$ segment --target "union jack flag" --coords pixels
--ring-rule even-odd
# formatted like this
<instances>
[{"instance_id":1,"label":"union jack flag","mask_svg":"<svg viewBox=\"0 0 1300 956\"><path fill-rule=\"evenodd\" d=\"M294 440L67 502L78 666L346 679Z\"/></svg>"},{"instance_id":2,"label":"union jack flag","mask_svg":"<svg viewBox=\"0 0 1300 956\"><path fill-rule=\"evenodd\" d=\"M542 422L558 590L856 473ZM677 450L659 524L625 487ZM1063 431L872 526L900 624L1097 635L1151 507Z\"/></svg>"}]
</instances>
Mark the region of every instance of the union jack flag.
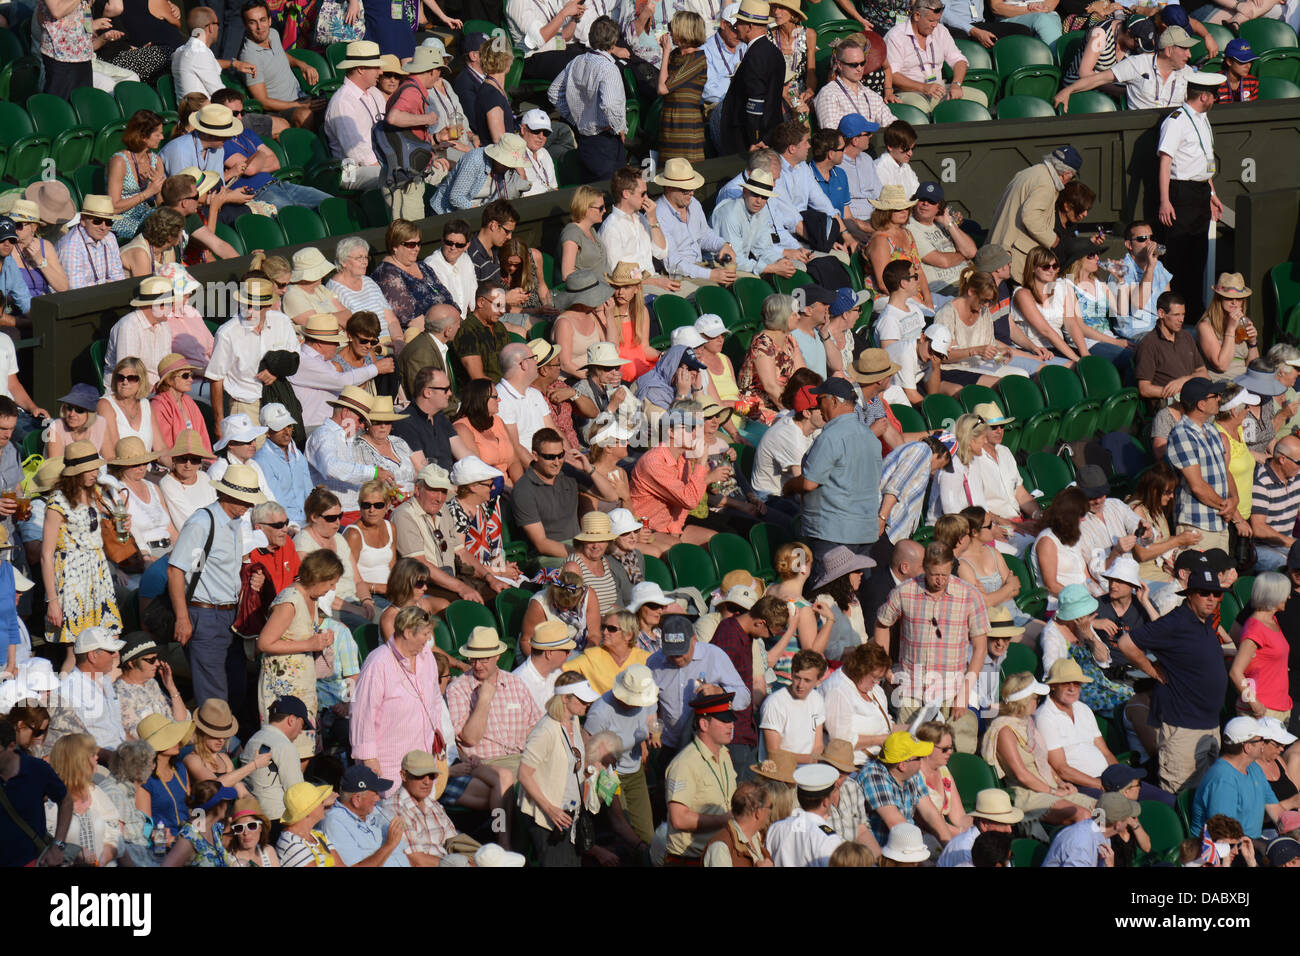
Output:
<instances>
[{"instance_id":1,"label":"union jack flag","mask_svg":"<svg viewBox=\"0 0 1300 956\"><path fill-rule=\"evenodd\" d=\"M499 501L494 501L490 507L480 506L473 515L468 515L469 520L464 532L466 546L480 562L487 564L502 550L503 526Z\"/></svg>"}]
</instances>

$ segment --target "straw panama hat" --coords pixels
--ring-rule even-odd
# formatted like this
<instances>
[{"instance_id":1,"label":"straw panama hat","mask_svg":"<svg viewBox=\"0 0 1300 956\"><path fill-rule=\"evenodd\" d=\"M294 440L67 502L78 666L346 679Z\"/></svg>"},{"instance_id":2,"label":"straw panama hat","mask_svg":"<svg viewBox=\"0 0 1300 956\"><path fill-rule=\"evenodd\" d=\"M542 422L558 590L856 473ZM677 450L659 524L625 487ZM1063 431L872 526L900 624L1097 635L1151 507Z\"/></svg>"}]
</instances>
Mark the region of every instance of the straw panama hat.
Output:
<instances>
[{"instance_id":1,"label":"straw panama hat","mask_svg":"<svg viewBox=\"0 0 1300 956\"><path fill-rule=\"evenodd\" d=\"M146 716L138 724L136 730L137 737L148 742L160 753L174 746L186 744L192 736L193 720L173 721L164 714L155 713Z\"/></svg>"},{"instance_id":2,"label":"straw panama hat","mask_svg":"<svg viewBox=\"0 0 1300 956\"><path fill-rule=\"evenodd\" d=\"M403 76L408 75L407 70L405 69L396 55L392 54L383 54L380 58L380 62L383 72Z\"/></svg>"},{"instance_id":3,"label":"straw panama hat","mask_svg":"<svg viewBox=\"0 0 1300 956\"><path fill-rule=\"evenodd\" d=\"M96 470L106 463L90 441L77 441L72 443L65 448L61 476L68 477Z\"/></svg>"},{"instance_id":4,"label":"straw panama hat","mask_svg":"<svg viewBox=\"0 0 1300 956\"><path fill-rule=\"evenodd\" d=\"M337 317L331 314L318 313L309 317L301 331L304 338L336 344L342 344L346 342L346 337L341 331L338 324Z\"/></svg>"},{"instance_id":5,"label":"straw panama hat","mask_svg":"<svg viewBox=\"0 0 1300 956\"><path fill-rule=\"evenodd\" d=\"M181 354L173 352L165 356L158 364L159 383L163 382L171 374L185 370L198 371L198 367Z\"/></svg>"},{"instance_id":6,"label":"straw panama hat","mask_svg":"<svg viewBox=\"0 0 1300 956\"><path fill-rule=\"evenodd\" d=\"M879 348L864 349L855 360L852 372L854 380L860 384L872 384L891 377L900 370L901 366L893 362L885 349Z\"/></svg>"},{"instance_id":7,"label":"straw panama hat","mask_svg":"<svg viewBox=\"0 0 1300 956\"><path fill-rule=\"evenodd\" d=\"M356 68L382 68L383 64L379 45L373 41L361 40L347 43L345 59L337 64L336 71L344 71Z\"/></svg>"},{"instance_id":8,"label":"straw panama hat","mask_svg":"<svg viewBox=\"0 0 1300 956\"><path fill-rule=\"evenodd\" d=\"M853 760L853 745L848 740L834 739L825 745L823 752L818 758L820 762L825 763L844 773L853 773L857 769Z\"/></svg>"},{"instance_id":9,"label":"straw panama hat","mask_svg":"<svg viewBox=\"0 0 1300 956\"><path fill-rule=\"evenodd\" d=\"M215 458L212 452L208 451L198 433L192 429L186 429L178 434L175 443L168 453L173 459L184 456L197 456L210 461Z\"/></svg>"},{"instance_id":10,"label":"straw panama hat","mask_svg":"<svg viewBox=\"0 0 1300 956\"><path fill-rule=\"evenodd\" d=\"M1023 811L1013 806L1009 793L1002 789L989 788L978 792L974 809L968 812L970 816L1011 824L1019 822L1025 817Z\"/></svg>"},{"instance_id":11,"label":"straw panama hat","mask_svg":"<svg viewBox=\"0 0 1300 956\"><path fill-rule=\"evenodd\" d=\"M1048 685L1063 683L1090 683L1094 681L1084 674L1080 665L1072 658L1066 657L1055 660L1045 680Z\"/></svg>"},{"instance_id":12,"label":"straw panama hat","mask_svg":"<svg viewBox=\"0 0 1300 956\"><path fill-rule=\"evenodd\" d=\"M807 18L801 8L801 0L770 0L769 7L775 7L779 6L788 10L801 22Z\"/></svg>"},{"instance_id":13,"label":"straw panama hat","mask_svg":"<svg viewBox=\"0 0 1300 956\"><path fill-rule=\"evenodd\" d=\"M190 129L213 137L230 138L240 135L244 128L242 122L234 116L230 108L224 105L209 103L190 115L189 124Z\"/></svg>"},{"instance_id":14,"label":"straw panama hat","mask_svg":"<svg viewBox=\"0 0 1300 956\"><path fill-rule=\"evenodd\" d=\"M132 307L141 308L149 308L174 302L176 295L175 286L171 280L165 277L152 275L142 279L139 285L137 294L129 303Z\"/></svg>"},{"instance_id":15,"label":"straw panama hat","mask_svg":"<svg viewBox=\"0 0 1300 956\"><path fill-rule=\"evenodd\" d=\"M761 196L771 198L774 194L774 180L770 171L765 169L761 169L745 173L742 182L742 189Z\"/></svg>"},{"instance_id":16,"label":"straw panama hat","mask_svg":"<svg viewBox=\"0 0 1300 956\"><path fill-rule=\"evenodd\" d=\"M292 257L292 265L291 282L314 281L321 279L335 270L334 264L330 263L319 249L312 247L306 247L295 252Z\"/></svg>"},{"instance_id":17,"label":"straw panama hat","mask_svg":"<svg viewBox=\"0 0 1300 956\"><path fill-rule=\"evenodd\" d=\"M1220 274L1217 284L1213 287L1213 291L1218 295L1224 298L1247 298L1252 295L1252 291L1245 283L1244 276L1240 273L1225 273Z\"/></svg>"},{"instance_id":18,"label":"straw panama hat","mask_svg":"<svg viewBox=\"0 0 1300 956\"><path fill-rule=\"evenodd\" d=\"M211 698L204 701L195 711L194 726L209 736L223 739L233 737L238 729L229 704L225 701L218 698Z\"/></svg>"},{"instance_id":19,"label":"straw panama hat","mask_svg":"<svg viewBox=\"0 0 1300 956\"><path fill-rule=\"evenodd\" d=\"M767 758L760 763L750 766L751 772L762 777L792 785L795 784L794 771L798 764L794 754L783 750L776 750L768 753Z\"/></svg>"},{"instance_id":20,"label":"straw panama hat","mask_svg":"<svg viewBox=\"0 0 1300 956\"><path fill-rule=\"evenodd\" d=\"M1025 629L1014 624L1013 615L1008 609L1000 605L988 608L988 617L991 625L988 634L989 639L998 638L1012 639L1023 634Z\"/></svg>"},{"instance_id":21,"label":"straw panama hat","mask_svg":"<svg viewBox=\"0 0 1300 956\"><path fill-rule=\"evenodd\" d=\"M231 464L220 479L212 480L211 487L219 494L223 494L245 504L256 505L264 503L267 499L259 488L258 473L249 465Z\"/></svg>"},{"instance_id":22,"label":"straw panama hat","mask_svg":"<svg viewBox=\"0 0 1300 956\"><path fill-rule=\"evenodd\" d=\"M645 707L654 705L658 699L659 690L648 667L643 664L632 664L617 675L612 688L612 695L622 703L630 707Z\"/></svg>"},{"instance_id":23,"label":"straw panama hat","mask_svg":"<svg viewBox=\"0 0 1300 956\"><path fill-rule=\"evenodd\" d=\"M45 223L59 225L66 223L77 213L76 205L67 186L55 178L32 183L26 187L24 194L25 199L36 203L40 220Z\"/></svg>"},{"instance_id":24,"label":"straw panama hat","mask_svg":"<svg viewBox=\"0 0 1300 956\"><path fill-rule=\"evenodd\" d=\"M486 147L485 154L488 158L504 166L515 169L522 169L528 164L526 145L521 137L512 133L505 133L497 143Z\"/></svg>"},{"instance_id":25,"label":"straw panama hat","mask_svg":"<svg viewBox=\"0 0 1300 956\"><path fill-rule=\"evenodd\" d=\"M749 23L766 27L770 18L770 8L768 3L763 0L742 0L739 11L735 16L736 21Z\"/></svg>"},{"instance_id":26,"label":"straw panama hat","mask_svg":"<svg viewBox=\"0 0 1300 956\"><path fill-rule=\"evenodd\" d=\"M610 520L607 514L597 511L592 511L582 516L580 533L574 536L573 540L581 542L607 542L612 540L616 537L611 528Z\"/></svg>"},{"instance_id":27,"label":"straw panama hat","mask_svg":"<svg viewBox=\"0 0 1300 956\"><path fill-rule=\"evenodd\" d=\"M213 188L221 179L220 175L210 170L201 170L196 166L190 166L179 171L178 175L187 175L195 180L197 193L201 197Z\"/></svg>"},{"instance_id":28,"label":"straw panama hat","mask_svg":"<svg viewBox=\"0 0 1300 956\"><path fill-rule=\"evenodd\" d=\"M545 650L572 650L576 648L575 632L572 626L557 620L548 620L537 625L530 643L532 651Z\"/></svg>"},{"instance_id":29,"label":"straw panama hat","mask_svg":"<svg viewBox=\"0 0 1300 956\"><path fill-rule=\"evenodd\" d=\"M631 262L620 261L612 272L604 277L606 282L613 287L623 287L641 284L644 280L644 274L640 266Z\"/></svg>"},{"instance_id":30,"label":"straw panama hat","mask_svg":"<svg viewBox=\"0 0 1300 956\"><path fill-rule=\"evenodd\" d=\"M234 294L235 300L243 305L258 308L267 308L274 304L274 285L269 279L258 277L243 280Z\"/></svg>"},{"instance_id":31,"label":"straw panama hat","mask_svg":"<svg viewBox=\"0 0 1300 956\"><path fill-rule=\"evenodd\" d=\"M874 208L882 210L894 211L906 209L910 209L916 204L916 200L909 199L903 187L893 184L882 187L879 199L869 200Z\"/></svg>"},{"instance_id":32,"label":"straw panama hat","mask_svg":"<svg viewBox=\"0 0 1300 956\"><path fill-rule=\"evenodd\" d=\"M135 436L128 436L118 440L114 449L115 457L107 463L111 466L120 467L128 467L145 464L159 459L159 453L149 453L141 439Z\"/></svg>"},{"instance_id":33,"label":"straw panama hat","mask_svg":"<svg viewBox=\"0 0 1300 956\"><path fill-rule=\"evenodd\" d=\"M532 339L527 344L536 362L538 369L557 359L560 353L559 347L543 339Z\"/></svg>"},{"instance_id":34,"label":"straw panama hat","mask_svg":"<svg viewBox=\"0 0 1300 956\"><path fill-rule=\"evenodd\" d=\"M370 410L365 414L371 423L391 423L407 419L409 415L395 413L392 396L385 396L372 397Z\"/></svg>"},{"instance_id":35,"label":"straw panama hat","mask_svg":"<svg viewBox=\"0 0 1300 956\"><path fill-rule=\"evenodd\" d=\"M705 183L705 177L697 172L686 158L679 157L669 158L662 171L653 181L657 185L667 188L694 190L700 188Z\"/></svg>"},{"instance_id":36,"label":"straw panama hat","mask_svg":"<svg viewBox=\"0 0 1300 956\"><path fill-rule=\"evenodd\" d=\"M280 822L290 826L305 818L317 807L333 794L332 788L326 785L315 785L305 782L300 782L293 785L285 794L284 801L285 809Z\"/></svg>"},{"instance_id":37,"label":"straw panama hat","mask_svg":"<svg viewBox=\"0 0 1300 956\"><path fill-rule=\"evenodd\" d=\"M972 409L973 413L983 418L987 425L992 426L1005 425L1015 421L1015 417L1004 414L992 401L977 405Z\"/></svg>"},{"instance_id":38,"label":"straw panama hat","mask_svg":"<svg viewBox=\"0 0 1300 956\"><path fill-rule=\"evenodd\" d=\"M40 493L46 493L55 487L64 467L64 460L61 456L46 460L38 469L32 481L34 490Z\"/></svg>"},{"instance_id":39,"label":"straw panama hat","mask_svg":"<svg viewBox=\"0 0 1300 956\"><path fill-rule=\"evenodd\" d=\"M508 650L507 645L501 641L496 630L490 627L480 626L472 630L468 641L461 647L459 652L462 657L469 659L480 659L497 657Z\"/></svg>"},{"instance_id":40,"label":"straw panama hat","mask_svg":"<svg viewBox=\"0 0 1300 956\"><path fill-rule=\"evenodd\" d=\"M374 397L367 392L357 386L347 385L336 398L328 400L327 404L353 411L368 419L374 403Z\"/></svg>"},{"instance_id":41,"label":"straw panama hat","mask_svg":"<svg viewBox=\"0 0 1300 956\"><path fill-rule=\"evenodd\" d=\"M109 219L115 221L121 218L120 214L116 213L113 208L112 200L107 195L88 194L83 199L81 211L81 215Z\"/></svg>"},{"instance_id":42,"label":"straw panama hat","mask_svg":"<svg viewBox=\"0 0 1300 956\"><path fill-rule=\"evenodd\" d=\"M39 207L35 201L24 199L15 200L7 216L16 223L23 223L27 222L40 224L41 220Z\"/></svg>"}]
</instances>

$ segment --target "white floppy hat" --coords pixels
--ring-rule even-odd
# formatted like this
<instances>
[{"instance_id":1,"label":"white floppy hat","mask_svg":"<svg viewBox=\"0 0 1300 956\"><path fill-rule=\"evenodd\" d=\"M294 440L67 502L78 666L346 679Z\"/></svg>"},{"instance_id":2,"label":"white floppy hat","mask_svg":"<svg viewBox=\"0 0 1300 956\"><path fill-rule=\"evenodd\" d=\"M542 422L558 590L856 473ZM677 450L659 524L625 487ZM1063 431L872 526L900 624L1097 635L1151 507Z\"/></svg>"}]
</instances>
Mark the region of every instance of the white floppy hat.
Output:
<instances>
[{"instance_id":1,"label":"white floppy hat","mask_svg":"<svg viewBox=\"0 0 1300 956\"><path fill-rule=\"evenodd\" d=\"M640 530L643 526L636 518L630 510L623 508L618 508L608 512L611 524L611 531L617 536ZM595 444L595 438L591 442Z\"/></svg>"},{"instance_id":2,"label":"white floppy hat","mask_svg":"<svg viewBox=\"0 0 1300 956\"><path fill-rule=\"evenodd\" d=\"M588 348L584 367L613 368L631 364L629 360L623 358L619 355L617 347L614 343L603 341L591 344Z\"/></svg>"},{"instance_id":3,"label":"white floppy hat","mask_svg":"<svg viewBox=\"0 0 1300 956\"><path fill-rule=\"evenodd\" d=\"M451 484L456 487L460 487L473 484L481 481L494 480L503 476L503 472L483 462L479 457L471 455L456 461L451 470L449 477Z\"/></svg>"},{"instance_id":4,"label":"white floppy hat","mask_svg":"<svg viewBox=\"0 0 1300 956\"><path fill-rule=\"evenodd\" d=\"M268 426L254 425L250 416L244 413L237 413L224 418L221 424L222 438L213 446L215 451L219 451L226 447L230 442L251 442L267 433ZM283 410L283 405L278 406Z\"/></svg>"},{"instance_id":5,"label":"white floppy hat","mask_svg":"<svg viewBox=\"0 0 1300 956\"><path fill-rule=\"evenodd\" d=\"M632 664L619 673L615 680L612 690L613 696L625 705L632 707L644 707L653 705L657 702L659 691L649 668L643 664Z\"/></svg>"},{"instance_id":6,"label":"white floppy hat","mask_svg":"<svg viewBox=\"0 0 1300 956\"><path fill-rule=\"evenodd\" d=\"M921 830L917 826L907 823L901 823L894 826L889 832L888 838L882 849L882 855L897 862L918 863L929 858L930 852L925 844Z\"/></svg>"},{"instance_id":7,"label":"white floppy hat","mask_svg":"<svg viewBox=\"0 0 1300 956\"><path fill-rule=\"evenodd\" d=\"M643 581L634 586L628 606L628 611L634 614L638 612L641 607L647 604L651 604L666 607L674 602L667 596L656 582L650 581Z\"/></svg>"},{"instance_id":8,"label":"white floppy hat","mask_svg":"<svg viewBox=\"0 0 1300 956\"><path fill-rule=\"evenodd\" d=\"M1117 557L1103 573L1103 577L1117 580L1127 583L1136 588L1141 586L1141 580L1138 562L1129 555L1125 554Z\"/></svg>"}]
</instances>

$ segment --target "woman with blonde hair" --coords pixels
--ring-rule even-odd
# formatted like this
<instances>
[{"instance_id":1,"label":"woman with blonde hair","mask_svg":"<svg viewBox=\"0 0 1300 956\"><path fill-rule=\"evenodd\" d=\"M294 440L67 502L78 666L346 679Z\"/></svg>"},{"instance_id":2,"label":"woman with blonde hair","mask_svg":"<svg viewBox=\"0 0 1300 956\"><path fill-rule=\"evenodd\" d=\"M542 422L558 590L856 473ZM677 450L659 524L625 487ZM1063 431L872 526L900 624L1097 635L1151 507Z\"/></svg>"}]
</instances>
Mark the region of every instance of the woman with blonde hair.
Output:
<instances>
[{"instance_id":1,"label":"woman with blonde hair","mask_svg":"<svg viewBox=\"0 0 1300 956\"><path fill-rule=\"evenodd\" d=\"M606 280L614 289L614 295L608 306L610 313L608 321L611 339L618 347L618 355L629 362L622 370L623 382L631 382L653 369L660 356L659 351L650 345L650 315L645 300L643 284L644 276L639 267L632 263L619 262L611 274L606 275Z\"/></svg>"},{"instance_id":2,"label":"woman with blonde hair","mask_svg":"<svg viewBox=\"0 0 1300 956\"><path fill-rule=\"evenodd\" d=\"M55 490L47 502L41 545L41 565L47 601L45 638L47 643L67 645L62 673L70 672L74 665L73 645L77 635L90 626L102 626L120 634L122 621L100 530L100 522L113 520L104 514L96 493L97 469L106 463L89 442L74 442L65 449L64 465Z\"/></svg>"},{"instance_id":3,"label":"woman with blonde hair","mask_svg":"<svg viewBox=\"0 0 1300 956\"><path fill-rule=\"evenodd\" d=\"M159 451L164 466L170 467L170 445L163 440L149 400L150 382L146 366L138 357L128 356L118 360L111 373L109 393L99 400L96 412L106 423L101 451L107 455L113 453L120 439L133 436L143 442L146 452Z\"/></svg>"},{"instance_id":4,"label":"woman with blonde hair","mask_svg":"<svg viewBox=\"0 0 1300 956\"><path fill-rule=\"evenodd\" d=\"M813 565L813 553L807 545L801 542L787 542L778 548L773 558L773 567L779 579L769 587L766 593L785 600L789 606L792 625L784 635L772 635L774 642L768 649L770 659L773 652L778 654L773 666L778 684L788 687L791 679L790 666L794 656L799 650L811 650L823 655L835 620L829 615L822 617L804 595Z\"/></svg>"},{"instance_id":5,"label":"woman with blonde hair","mask_svg":"<svg viewBox=\"0 0 1300 956\"><path fill-rule=\"evenodd\" d=\"M237 770L227 747L239 728L228 704L223 700L212 698L202 702L194 716L194 735L192 743L183 748L179 754L191 781L215 780L220 786L235 788L242 797L249 793L242 781L256 769L269 766L272 757L269 752L250 756Z\"/></svg>"},{"instance_id":6,"label":"woman with blonde hair","mask_svg":"<svg viewBox=\"0 0 1300 956\"><path fill-rule=\"evenodd\" d=\"M514 55L509 43L497 44L489 41L482 46L480 52L480 67L485 76L476 93L474 113L469 119L472 128L483 146L498 143L506 133L519 134L519 126L508 95L504 88L504 81L514 61Z\"/></svg>"},{"instance_id":7,"label":"woman with blonde hair","mask_svg":"<svg viewBox=\"0 0 1300 956\"><path fill-rule=\"evenodd\" d=\"M667 32L661 36L662 58L659 70L657 91L663 99L659 138L660 162L677 156L698 163L705 159L704 139L705 119L702 104L702 96L708 73L707 58L702 48L706 38L706 26L702 17L693 11L680 10L670 18Z\"/></svg>"},{"instance_id":8,"label":"woman with blonde hair","mask_svg":"<svg viewBox=\"0 0 1300 956\"><path fill-rule=\"evenodd\" d=\"M119 814L113 800L92 780L97 767L98 747L94 738L86 733L66 734L54 743L49 756L49 763L73 799L73 818L68 830L67 842L77 844L81 849L80 863L96 866L115 866L121 834ZM48 831L54 833L59 805L46 801L46 822Z\"/></svg>"},{"instance_id":9,"label":"woman with blonde hair","mask_svg":"<svg viewBox=\"0 0 1300 956\"><path fill-rule=\"evenodd\" d=\"M1048 761L1047 750L1032 718L1041 697L1046 697L1050 689L1036 680L1031 673L1023 672L1009 675L1003 681L999 714L986 729L980 754L1010 790L1015 806L1026 812L1026 818L1038 818L1045 825L1070 824L1087 818L1095 804L1093 799L1079 793L1073 784L1059 779Z\"/></svg>"},{"instance_id":10,"label":"woman with blonde hair","mask_svg":"<svg viewBox=\"0 0 1300 956\"><path fill-rule=\"evenodd\" d=\"M360 520L344 530L344 537L348 544L357 573L365 583L377 605L384 608L389 604L384 595L396 560L395 534L388 517L390 484L382 479L364 482L358 493Z\"/></svg>"},{"instance_id":11,"label":"woman with blonde hair","mask_svg":"<svg viewBox=\"0 0 1300 956\"><path fill-rule=\"evenodd\" d=\"M1049 354L1044 350L1026 350L1008 346L996 339L992 309L998 302L998 284L989 273L976 271L972 266L963 270L959 280L957 296L936 311L933 322L950 330L952 337L946 361L942 367L942 379L962 386L974 383L993 387L1000 376L984 375L972 370L969 366L1005 355L1010 357L1010 365L1027 375L1035 373Z\"/></svg>"},{"instance_id":12,"label":"woman with blonde hair","mask_svg":"<svg viewBox=\"0 0 1300 956\"><path fill-rule=\"evenodd\" d=\"M605 250L597 228L604 218L607 202L604 192L589 185L580 185L575 191L570 204L570 222L563 227L560 235L559 280L563 283L573 271L586 270L599 274L607 267Z\"/></svg>"},{"instance_id":13,"label":"woman with blonde hair","mask_svg":"<svg viewBox=\"0 0 1300 956\"><path fill-rule=\"evenodd\" d=\"M579 867L581 853L570 839L570 830L584 802L585 746L579 721L596 697L594 690L578 673L566 672L557 677L554 695L546 702L546 714L533 728L528 737L519 767L520 798L518 806L526 818L527 834L542 867Z\"/></svg>"},{"instance_id":14,"label":"woman with blonde hair","mask_svg":"<svg viewBox=\"0 0 1300 956\"><path fill-rule=\"evenodd\" d=\"M1260 404L1261 397L1238 385L1230 384L1222 394L1219 410L1215 417L1215 425L1223 445L1228 469L1238 496L1237 514L1233 519L1238 533L1246 537L1251 536L1250 521L1256 464L1265 462L1269 456L1262 452L1253 452L1243 438L1243 423L1251 408Z\"/></svg>"},{"instance_id":15,"label":"woman with blonde hair","mask_svg":"<svg viewBox=\"0 0 1300 956\"><path fill-rule=\"evenodd\" d=\"M281 256L268 255L264 252L256 252L250 260L249 272L243 277L247 279L255 273L268 279L273 285L275 292L275 298L270 308L277 310L283 309L282 299L291 284L292 266L288 260Z\"/></svg>"},{"instance_id":16,"label":"woman with blonde hair","mask_svg":"<svg viewBox=\"0 0 1300 956\"><path fill-rule=\"evenodd\" d=\"M1024 272L1021 277L1022 287L1013 294L1011 310L1012 339L1031 349L1050 349L1060 358L1046 359L1053 364L1070 364L1089 354L1077 298L1068 282L1060 278L1060 263L1056 253L1041 246L1036 246L1027 254Z\"/></svg>"},{"instance_id":17,"label":"woman with blonde hair","mask_svg":"<svg viewBox=\"0 0 1300 956\"><path fill-rule=\"evenodd\" d=\"M954 730L952 726L941 720L932 720L919 726L915 733L916 740L933 744L931 754L921 758L920 774L925 783L928 797L951 826L955 834L973 825L973 821L965 810L954 778L948 766L951 755L956 751Z\"/></svg>"},{"instance_id":18,"label":"woman with blonde hair","mask_svg":"<svg viewBox=\"0 0 1300 956\"><path fill-rule=\"evenodd\" d=\"M633 435L607 416L594 422L588 432L588 459L594 472L608 488L602 489L594 480L591 488L582 488L579 493L582 505L589 511L599 510L611 513L616 509L630 506L630 488L628 475L619 463L628 455L628 441ZM605 491L613 491L612 495L606 496ZM626 397L624 401L635 402Z\"/></svg>"},{"instance_id":19,"label":"woman with blonde hair","mask_svg":"<svg viewBox=\"0 0 1300 956\"><path fill-rule=\"evenodd\" d=\"M1212 373L1235 377L1246 373L1248 363L1259 358L1258 332L1246 313L1252 291L1245 283L1241 273L1221 273L1213 290L1213 297L1205 313L1197 323L1195 333L1198 347L1207 369Z\"/></svg>"},{"instance_id":20,"label":"woman with blonde hair","mask_svg":"<svg viewBox=\"0 0 1300 956\"><path fill-rule=\"evenodd\" d=\"M941 514L954 514L971 505L983 506L986 500L981 474L977 469L970 468L976 455L983 454L988 440L988 426L984 419L972 413L959 416L951 431L957 442L957 447L948 464L937 472L935 483L939 502L936 510Z\"/></svg>"},{"instance_id":21,"label":"woman with blonde hair","mask_svg":"<svg viewBox=\"0 0 1300 956\"><path fill-rule=\"evenodd\" d=\"M62 457L65 448L73 442L81 441L88 442L96 448L104 448L103 438L108 423L95 412L99 401L99 389L85 384L77 384L65 395L59 399L59 413L52 426L45 432L46 440L44 455L46 461Z\"/></svg>"},{"instance_id":22,"label":"woman with blonde hair","mask_svg":"<svg viewBox=\"0 0 1300 956\"><path fill-rule=\"evenodd\" d=\"M581 651L588 645L602 644L599 603L592 588L585 585L582 576L577 570L561 570L559 580L533 596L525 610L519 644L520 655L531 653L531 639L537 626L547 620L558 620L573 628L577 651Z\"/></svg>"},{"instance_id":23,"label":"woman with blonde hair","mask_svg":"<svg viewBox=\"0 0 1300 956\"><path fill-rule=\"evenodd\" d=\"M637 616L626 610L620 609L604 614L601 624L601 644L588 646L582 653L563 664L563 670L576 672L586 679L600 695L612 689L619 674L634 664L645 664L650 654L637 646L640 623Z\"/></svg>"}]
</instances>

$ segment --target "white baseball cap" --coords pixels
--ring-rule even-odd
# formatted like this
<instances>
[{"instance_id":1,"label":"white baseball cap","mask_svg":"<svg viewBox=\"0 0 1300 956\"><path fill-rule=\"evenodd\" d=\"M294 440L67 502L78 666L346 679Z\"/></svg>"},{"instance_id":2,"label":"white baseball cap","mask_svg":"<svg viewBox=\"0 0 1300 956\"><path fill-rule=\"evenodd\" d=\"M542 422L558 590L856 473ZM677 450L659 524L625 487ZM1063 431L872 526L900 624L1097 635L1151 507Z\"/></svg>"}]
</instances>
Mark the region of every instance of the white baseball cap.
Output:
<instances>
[{"instance_id":1,"label":"white baseball cap","mask_svg":"<svg viewBox=\"0 0 1300 956\"><path fill-rule=\"evenodd\" d=\"M740 3L736 2L732 2L723 8L720 19L734 24L740 11Z\"/></svg>"},{"instance_id":2,"label":"white baseball cap","mask_svg":"<svg viewBox=\"0 0 1300 956\"><path fill-rule=\"evenodd\" d=\"M705 337L693 326L687 325L673 330L671 334L671 344L685 346L689 348L697 348L705 344Z\"/></svg>"},{"instance_id":3,"label":"white baseball cap","mask_svg":"<svg viewBox=\"0 0 1300 956\"><path fill-rule=\"evenodd\" d=\"M1262 735L1259 723L1253 716L1237 716L1228 721L1224 728L1223 735L1225 742L1235 744L1240 744Z\"/></svg>"},{"instance_id":4,"label":"white baseball cap","mask_svg":"<svg viewBox=\"0 0 1300 956\"><path fill-rule=\"evenodd\" d=\"M295 424L295 420L292 415L282 403L271 403L261 408L260 415L260 424L269 430L276 431Z\"/></svg>"},{"instance_id":5,"label":"white baseball cap","mask_svg":"<svg viewBox=\"0 0 1300 956\"><path fill-rule=\"evenodd\" d=\"M926 337L930 339L930 347L932 351L946 357L949 353L951 345L952 333L947 327L936 323L925 329L924 333Z\"/></svg>"},{"instance_id":6,"label":"white baseball cap","mask_svg":"<svg viewBox=\"0 0 1300 956\"><path fill-rule=\"evenodd\" d=\"M711 313L701 314L694 324L695 330L706 339L727 335L727 330L725 324L719 315Z\"/></svg>"},{"instance_id":7,"label":"white baseball cap","mask_svg":"<svg viewBox=\"0 0 1300 956\"><path fill-rule=\"evenodd\" d=\"M521 125L534 132L543 130L552 131L552 125L549 117L542 109L531 109L524 113L520 121Z\"/></svg>"},{"instance_id":8,"label":"white baseball cap","mask_svg":"<svg viewBox=\"0 0 1300 956\"><path fill-rule=\"evenodd\" d=\"M82 654L97 650L118 651L124 646L124 642L114 637L111 631L106 628L98 626L92 626L84 629L77 636L74 647L74 654Z\"/></svg>"},{"instance_id":9,"label":"white baseball cap","mask_svg":"<svg viewBox=\"0 0 1300 956\"><path fill-rule=\"evenodd\" d=\"M1260 736L1267 740L1275 742L1284 746L1288 746L1293 743L1299 738L1287 731L1281 721L1274 717L1266 716L1256 719Z\"/></svg>"},{"instance_id":10,"label":"white baseball cap","mask_svg":"<svg viewBox=\"0 0 1300 956\"><path fill-rule=\"evenodd\" d=\"M729 589L722 598L721 602L737 606L747 610L751 609L758 599L758 594L751 588L744 585L735 585Z\"/></svg>"}]
</instances>

